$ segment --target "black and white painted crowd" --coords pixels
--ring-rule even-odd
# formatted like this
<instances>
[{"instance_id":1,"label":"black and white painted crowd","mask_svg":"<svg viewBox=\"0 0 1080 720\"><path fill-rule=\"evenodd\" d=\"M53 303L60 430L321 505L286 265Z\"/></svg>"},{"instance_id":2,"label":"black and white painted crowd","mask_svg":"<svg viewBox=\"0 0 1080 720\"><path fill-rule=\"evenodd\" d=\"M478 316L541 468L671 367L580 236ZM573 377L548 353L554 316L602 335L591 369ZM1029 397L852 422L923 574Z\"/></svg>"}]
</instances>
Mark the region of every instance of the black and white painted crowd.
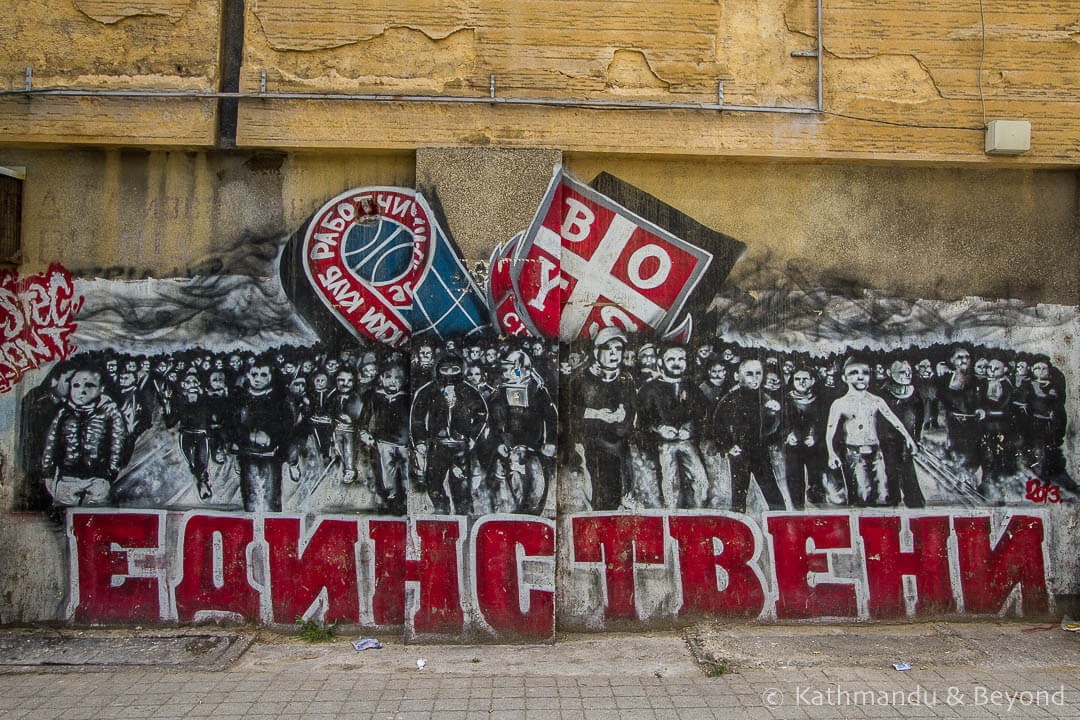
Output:
<instances>
[{"instance_id":1,"label":"black and white painted crowd","mask_svg":"<svg viewBox=\"0 0 1080 720\"><path fill-rule=\"evenodd\" d=\"M1064 378L1046 357L964 345L816 356L774 352L708 340L689 346L636 341L616 328L604 328L590 341L564 349L560 383L569 425L564 452L574 443L561 481L580 486L581 494L567 503L576 509L715 508L746 512L749 498L760 498L764 510L798 510L810 506L900 506L919 508L931 504L999 504L1023 501L1025 484L1034 476L1074 498L1076 488L1067 474L1062 448L1066 427Z\"/></svg>"},{"instance_id":2,"label":"black and white painted crowd","mask_svg":"<svg viewBox=\"0 0 1080 720\"><path fill-rule=\"evenodd\" d=\"M182 351L148 357L102 352L78 354L54 366L43 383L28 394L23 403L23 458L29 485L23 507L108 505L144 507L208 506L272 512L284 510L365 511L402 516L406 511L467 514L487 512L554 513L556 409L548 389L556 383L557 345L498 343L458 347L451 341L439 347L416 345L412 356L378 347L281 347L266 353Z\"/></svg>"},{"instance_id":3,"label":"black and white painted crowd","mask_svg":"<svg viewBox=\"0 0 1080 720\"><path fill-rule=\"evenodd\" d=\"M281 346L265 353L188 350L150 356L103 352L80 353L56 365L23 402L24 509L71 506L244 508L249 511L323 511L476 515L497 512L555 516L557 473L566 486L561 501L567 510L630 511L655 508L784 509L837 506L986 505L1024 501L1024 485L1033 478L1057 486L1063 499L1076 499L1062 449L1066 426L1064 378L1047 357L979 346L953 345L819 356L740 347L713 337L690 345L667 345L605 327L590 341L569 345L514 339L412 343L410 355L378 347Z\"/></svg>"}]
</instances>

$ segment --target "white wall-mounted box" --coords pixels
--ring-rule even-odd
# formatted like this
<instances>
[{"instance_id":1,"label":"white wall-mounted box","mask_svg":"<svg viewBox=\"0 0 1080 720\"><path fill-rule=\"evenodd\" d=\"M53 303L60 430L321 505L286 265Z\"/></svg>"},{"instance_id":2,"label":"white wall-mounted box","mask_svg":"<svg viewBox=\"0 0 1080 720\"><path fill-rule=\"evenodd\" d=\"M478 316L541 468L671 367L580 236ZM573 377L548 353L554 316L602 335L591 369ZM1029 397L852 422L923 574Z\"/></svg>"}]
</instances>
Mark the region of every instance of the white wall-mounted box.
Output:
<instances>
[{"instance_id":1,"label":"white wall-mounted box","mask_svg":"<svg viewBox=\"0 0 1080 720\"><path fill-rule=\"evenodd\" d=\"M1030 150L1031 142L1031 126L1028 120L991 120L987 126L985 136L985 150L986 154L1005 155L1020 154Z\"/></svg>"}]
</instances>

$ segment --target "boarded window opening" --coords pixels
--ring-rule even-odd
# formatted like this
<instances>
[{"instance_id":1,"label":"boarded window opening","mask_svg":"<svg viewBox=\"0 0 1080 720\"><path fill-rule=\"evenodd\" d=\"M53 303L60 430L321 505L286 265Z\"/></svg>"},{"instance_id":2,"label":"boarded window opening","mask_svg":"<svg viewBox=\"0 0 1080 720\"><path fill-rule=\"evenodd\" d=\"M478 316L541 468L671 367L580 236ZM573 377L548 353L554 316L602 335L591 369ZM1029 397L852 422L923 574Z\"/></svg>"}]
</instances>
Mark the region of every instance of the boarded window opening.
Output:
<instances>
[{"instance_id":1,"label":"boarded window opening","mask_svg":"<svg viewBox=\"0 0 1080 720\"><path fill-rule=\"evenodd\" d=\"M25 168L0 167L0 263L21 263L21 214Z\"/></svg>"}]
</instances>

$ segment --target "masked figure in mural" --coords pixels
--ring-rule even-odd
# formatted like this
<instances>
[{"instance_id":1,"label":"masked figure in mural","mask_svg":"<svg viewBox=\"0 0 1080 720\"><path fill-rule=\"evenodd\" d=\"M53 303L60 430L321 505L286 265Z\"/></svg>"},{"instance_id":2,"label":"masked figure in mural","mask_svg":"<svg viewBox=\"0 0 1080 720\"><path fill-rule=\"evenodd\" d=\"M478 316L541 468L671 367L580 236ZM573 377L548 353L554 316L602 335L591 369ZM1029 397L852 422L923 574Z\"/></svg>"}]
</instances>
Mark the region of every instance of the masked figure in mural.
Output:
<instances>
[{"instance_id":1,"label":"masked figure in mural","mask_svg":"<svg viewBox=\"0 0 1080 720\"><path fill-rule=\"evenodd\" d=\"M122 455L125 438L124 420L114 401L102 391L104 376L99 369L84 367L71 374L66 401L60 408L47 429L42 457L42 474L55 506L104 505L110 501L111 489L122 467Z\"/></svg>"},{"instance_id":2,"label":"masked figure in mural","mask_svg":"<svg viewBox=\"0 0 1080 720\"><path fill-rule=\"evenodd\" d=\"M1028 383L1027 408L1030 419L1030 442L1028 455L1031 468L1038 478L1063 484L1071 490L1075 490L1075 484L1067 477L1065 459L1061 446L1065 436L1066 422L1064 387L1053 379L1049 362L1044 358L1036 357L1030 366L1030 379Z\"/></svg>"},{"instance_id":3,"label":"masked figure in mural","mask_svg":"<svg viewBox=\"0 0 1080 720\"><path fill-rule=\"evenodd\" d=\"M386 511L391 515L400 516L406 514L406 491L408 467L409 413L409 398L405 391L406 373L402 365L394 363L386 367L379 376L378 387L369 397L363 408L359 423L361 441L366 445L373 448L377 466L376 493Z\"/></svg>"},{"instance_id":4,"label":"masked figure in mural","mask_svg":"<svg viewBox=\"0 0 1080 720\"><path fill-rule=\"evenodd\" d=\"M325 370L316 369L310 377L310 414L309 421L320 455L325 463L329 463L333 454L334 447L333 440L333 415L337 391L336 387L331 387L329 378Z\"/></svg>"},{"instance_id":5,"label":"masked figure in mural","mask_svg":"<svg viewBox=\"0 0 1080 720\"><path fill-rule=\"evenodd\" d=\"M136 371L125 367L118 372L118 385L115 400L125 423L125 441L122 456L121 467L125 466L130 460L134 451L135 442L150 426L153 416L154 407L138 389Z\"/></svg>"},{"instance_id":6,"label":"masked figure in mural","mask_svg":"<svg viewBox=\"0 0 1080 720\"><path fill-rule=\"evenodd\" d=\"M444 357L438 364L435 379L419 388L413 399L410 415L411 434L421 479L420 485L430 498L436 514L451 514L451 496L454 514L467 515L473 513L472 475L473 451L487 424L488 407L482 396L464 381L461 360L456 357ZM450 494L443 488L448 479Z\"/></svg>"},{"instance_id":7,"label":"masked figure in mural","mask_svg":"<svg viewBox=\"0 0 1080 720\"><path fill-rule=\"evenodd\" d=\"M713 428L720 452L728 454L731 470L732 496L732 511L745 513L751 475L755 479L770 510L784 510L785 506L783 495L779 488L769 452L769 445L778 434L780 423L781 407L779 402L762 390L763 374L762 363L756 359L748 358L739 362L737 375L738 385L719 403Z\"/></svg>"},{"instance_id":8,"label":"masked figure in mural","mask_svg":"<svg viewBox=\"0 0 1080 720\"><path fill-rule=\"evenodd\" d=\"M167 392L165 403L165 422L167 427L179 426L179 446L195 479L197 492L200 499L206 501L213 496L208 470L211 453L211 426L214 421L214 407L211 401L204 393L197 374L189 371L182 379L178 393Z\"/></svg>"},{"instance_id":9,"label":"masked figure in mural","mask_svg":"<svg viewBox=\"0 0 1080 720\"><path fill-rule=\"evenodd\" d=\"M706 411L707 402L697 387L689 370L686 348L682 346L665 347L659 358L659 375L643 385L638 395L638 421L642 427L642 449L648 449L656 460L660 475L662 504L669 508L703 508L708 488L708 480L696 443Z\"/></svg>"},{"instance_id":10,"label":"masked figure in mural","mask_svg":"<svg viewBox=\"0 0 1080 720\"><path fill-rule=\"evenodd\" d=\"M803 510L807 501L814 505L824 505L827 501L827 493L824 481L826 462L825 434L827 410L826 405L815 391L816 380L813 371L805 367L798 367L792 372L791 387L786 393L779 434L783 447L786 482L794 510Z\"/></svg>"},{"instance_id":11,"label":"masked figure in mural","mask_svg":"<svg viewBox=\"0 0 1080 720\"><path fill-rule=\"evenodd\" d=\"M494 458L494 479L509 490L512 506L504 511L539 515L543 510L548 492L549 478L553 473L552 461L556 454L557 416L555 405L545 387L534 376L531 357L522 350L513 350L502 359L503 381L489 401L489 420L493 443L497 443Z\"/></svg>"},{"instance_id":12,"label":"masked figure in mural","mask_svg":"<svg viewBox=\"0 0 1080 720\"><path fill-rule=\"evenodd\" d=\"M914 384L917 393L923 404L924 424L927 429L940 429L940 402L938 396L938 384L935 380L933 365L928 358L922 358L916 365L917 377Z\"/></svg>"},{"instance_id":13,"label":"masked figure in mural","mask_svg":"<svg viewBox=\"0 0 1080 720\"><path fill-rule=\"evenodd\" d=\"M246 372L245 387L238 394L233 407L233 416L228 426L229 434L236 449L240 473L240 485L244 508L248 512L281 510L282 496L281 456L293 424L287 405L272 383L271 363L267 359L257 358Z\"/></svg>"},{"instance_id":14,"label":"masked figure in mural","mask_svg":"<svg viewBox=\"0 0 1080 720\"><path fill-rule=\"evenodd\" d=\"M367 464L364 460L362 446L357 440L357 425L362 413L365 398L356 390L354 372L342 367L335 375L336 393L333 406L333 435L336 454L341 459L344 471L342 478L343 484L351 484L359 479L366 480Z\"/></svg>"},{"instance_id":15,"label":"masked figure in mural","mask_svg":"<svg viewBox=\"0 0 1080 720\"><path fill-rule=\"evenodd\" d=\"M925 500L917 477L913 454L904 437L885 424L880 429L880 438L887 479L887 496L889 505L898 506L902 500L904 505L911 508L925 508ZM887 405L907 430L910 437L918 443L922 436L925 406L923 399L916 392L911 365L906 360L898 359L889 365L882 395Z\"/></svg>"},{"instance_id":16,"label":"masked figure in mural","mask_svg":"<svg viewBox=\"0 0 1080 720\"><path fill-rule=\"evenodd\" d=\"M972 360L970 351L964 347L957 347L951 354L948 366L939 364L938 396L944 408L949 451L953 459L966 468L973 469L978 465L981 434L981 422L985 417L985 413L980 407L980 388L971 368Z\"/></svg>"},{"instance_id":17,"label":"masked figure in mural","mask_svg":"<svg viewBox=\"0 0 1080 720\"><path fill-rule=\"evenodd\" d=\"M889 504L887 477L880 439L876 429L878 419L888 422L903 438L908 450L913 454L918 451L917 444L907 429L882 398L869 391L871 372L869 362L850 356L843 366L843 378L848 387L847 393L833 401L829 410L826 438L829 465L842 471L848 495L849 504L860 507Z\"/></svg>"},{"instance_id":18,"label":"masked figure in mural","mask_svg":"<svg viewBox=\"0 0 1080 720\"><path fill-rule=\"evenodd\" d=\"M636 415L636 391L633 380L621 370L623 348L628 344L625 334L617 327L605 327L597 333L593 342L593 362L577 379L574 388L568 393L574 404L576 434L583 446L586 469L592 485L591 510L617 510L623 498L630 495L632 480L630 449L630 438Z\"/></svg>"}]
</instances>

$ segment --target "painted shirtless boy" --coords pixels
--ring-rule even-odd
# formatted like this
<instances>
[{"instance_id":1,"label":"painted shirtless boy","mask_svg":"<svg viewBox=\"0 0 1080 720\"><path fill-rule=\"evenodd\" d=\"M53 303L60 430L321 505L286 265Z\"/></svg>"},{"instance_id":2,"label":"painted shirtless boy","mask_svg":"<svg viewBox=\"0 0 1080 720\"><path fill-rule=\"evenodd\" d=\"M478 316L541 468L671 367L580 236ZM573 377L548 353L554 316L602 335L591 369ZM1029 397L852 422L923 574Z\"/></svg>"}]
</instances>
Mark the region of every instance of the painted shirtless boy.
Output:
<instances>
[{"instance_id":1,"label":"painted shirtless boy","mask_svg":"<svg viewBox=\"0 0 1080 720\"><path fill-rule=\"evenodd\" d=\"M882 398L868 391L872 372L868 363L849 357L844 364L843 377L848 387L847 392L832 403L829 412L826 431L826 444L829 466L834 469L842 467L849 503L856 506L885 505L889 503L885 465L876 428L878 418L884 419L900 433L913 455L918 449L915 440ZM843 432L840 451L843 455L838 455L835 443L837 432L841 427Z\"/></svg>"}]
</instances>

